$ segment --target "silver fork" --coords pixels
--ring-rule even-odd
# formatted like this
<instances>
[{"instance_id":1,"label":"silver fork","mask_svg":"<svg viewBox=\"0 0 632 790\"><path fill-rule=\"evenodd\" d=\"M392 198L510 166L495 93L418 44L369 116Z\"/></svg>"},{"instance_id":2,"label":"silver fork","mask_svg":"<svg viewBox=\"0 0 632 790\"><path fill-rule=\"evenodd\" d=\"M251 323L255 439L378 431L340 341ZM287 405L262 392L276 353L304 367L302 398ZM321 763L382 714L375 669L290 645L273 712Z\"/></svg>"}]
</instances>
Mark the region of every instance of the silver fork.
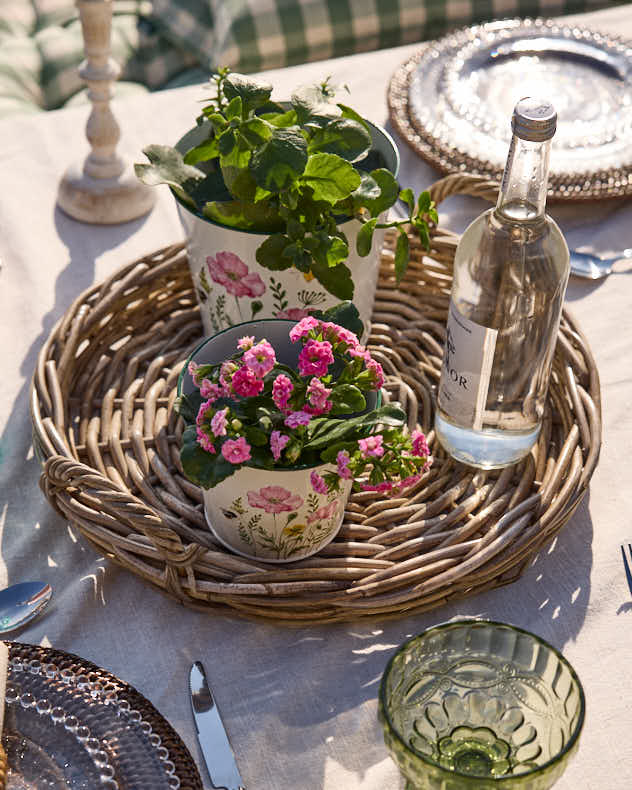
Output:
<instances>
[{"instance_id":1,"label":"silver fork","mask_svg":"<svg viewBox=\"0 0 632 790\"><path fill-rule=\"evenodd\" d=\"M628 586L632 595L632 573L630 567L632 561L632 544L628 544L628 552L631 558L631 562L629 562L626 556L625 547L621 544L621 549L625 571L627 579Z\"/></svg>"}]
</instances>

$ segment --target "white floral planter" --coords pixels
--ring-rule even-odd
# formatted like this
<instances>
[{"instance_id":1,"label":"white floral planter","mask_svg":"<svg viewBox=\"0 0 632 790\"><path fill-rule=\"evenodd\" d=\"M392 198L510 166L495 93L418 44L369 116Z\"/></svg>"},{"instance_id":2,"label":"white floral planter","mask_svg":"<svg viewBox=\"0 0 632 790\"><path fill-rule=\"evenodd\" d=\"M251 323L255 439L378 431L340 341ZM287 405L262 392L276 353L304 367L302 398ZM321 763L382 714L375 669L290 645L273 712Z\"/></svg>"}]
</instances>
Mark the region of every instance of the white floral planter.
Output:
<instances>
[{"instance_id":1,"label":"white floral planter","mask_svg":"<svg viewBox=\"0 0 632 790\"><path fill-rule=\"evenodd\" d=\"M256 318L287 318L298 321L313 309L326 309L340 302L318 282L293 268L280 271L271 271L259 265L256 259L256 251L268 234L227 227L197 214L177 200L178 212L185 231L189 263L198 298L205 335L210 336L229 326ZM361 225L354 219L340 225L349 240L349 255L346 263L350 270L354 286L353 302L367 331L370 320L377 282L380 252L384 231L375 231L371 254L363 258L356 253L356 238ZM389 169L397 176L399 165L399 155L393 139L383 130L371 124L374 146L383 156ZM197 126L175 145L182 153L202 140L206 132Z\"/></svg>"},{"instance_id":2,"label":"white floral planter","mask_svg":"<svg viewBox=\"0 0 632 790\"><path fill-rule=\"evenodd\" d=\"M210 490L202 489L207 525L220 543L240 555L275 563L287 563L313 555L334 539L343 521L345 504L352 488L352 481L341 481L341 490L337 493L319 494L314 491L310 479L312 471L320 473L337 468L329 463L312 467L268 470L244 466ZM300 344L292 343L288 335L294 321L265 319L236 325L204 340L191 354L183 368L178 384L178 394L190 395L195 389L188 367L189 360L204 364L217 364L234 353L238 339L245 335L252 335L257 342L265 338L274 346L279 360L293 367L297 365ZM368 406L373 409L377 404L377 398Z\"/></svg>"},{"instance_id":3,"label":"white floral planter","mask_svg":"<svg viewBox=\"0 0 632 790\"><path fill-rule=\"evenodd\" d=\"M310 480L311 468L292 470L270 470L242 467L236 473L213 488L203 492L206 518L209 527L219 542L240 555L275 563L287 563L313 555L334 539L343 521L345 503L351 488L351 481L346 481L340 493L318 494L314 492ZM336 467L327 464L315 468L319 473Z\"/></svg>"}]
</instances>

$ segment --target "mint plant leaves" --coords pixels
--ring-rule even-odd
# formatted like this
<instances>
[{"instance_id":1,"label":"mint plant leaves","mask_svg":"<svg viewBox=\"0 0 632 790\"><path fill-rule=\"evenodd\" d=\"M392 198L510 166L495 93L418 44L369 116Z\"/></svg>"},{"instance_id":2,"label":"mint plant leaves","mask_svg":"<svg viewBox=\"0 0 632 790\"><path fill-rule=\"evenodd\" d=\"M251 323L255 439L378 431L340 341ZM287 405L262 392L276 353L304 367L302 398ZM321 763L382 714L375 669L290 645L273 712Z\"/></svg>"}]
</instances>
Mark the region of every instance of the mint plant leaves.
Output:
<instances>
[{"instance_id":1,"label":"mint plant leaves","mask_svg":"<svg viewBox=\"0 0 632 790\"><path fill-rule=\"evenodd\" d=\"M198 214L229 227L272 233L260 246L256 256L259 264L273 271L293 267L316 278L325 289L341 300L353 299L354 287L346 261L350 245L339 223L353 217L361 224L355 248L362 257L371 253L376 229L397 228L399 232L394 263L398 283L407 269L409 253L406 229L409 224L417 230L424 245L430 247L430 224L437 222L436 209L427 191L416 199L411 190L400 191L394 174L382 166L373 149L369 123L351 108L335 101L336 89L327 79L318 85L298 88L285 106L271 102L272 86L222 68L211 79L216 91L197 119L204 132L203 140L182 154L172 147L153 145L143 150L150 162L134 166L138 178L149 185L167 184L179 199ZM383 222L382 216L399 198L408 206L408 218Z\"/></svg>"}]
</instances>

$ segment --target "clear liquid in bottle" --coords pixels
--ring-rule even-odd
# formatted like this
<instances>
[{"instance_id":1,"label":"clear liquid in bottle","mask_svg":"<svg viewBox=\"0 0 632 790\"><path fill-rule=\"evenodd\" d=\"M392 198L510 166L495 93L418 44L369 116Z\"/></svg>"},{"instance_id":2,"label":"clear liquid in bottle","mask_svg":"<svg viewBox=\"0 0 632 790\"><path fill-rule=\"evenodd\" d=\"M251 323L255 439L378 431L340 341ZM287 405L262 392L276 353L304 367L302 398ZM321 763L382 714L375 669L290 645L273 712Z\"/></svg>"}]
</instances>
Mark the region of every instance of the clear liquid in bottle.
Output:
<instances>
[{"instance_id":1,"label":"clear liquid in bottle","mask_svg":"<svg viewBox=\"0 0 632 790\"><path fill-rule=\"evenodd\" d=\"M548 103L521 100L514 114L514 133L497 206L480 215L464 232L455 254L454 275L435 426L439 441L456 460L482 468L499 468L515 463L529 452L540 432L551 367L569 271L569 253L564 237L555 222L543 212L545 206L551 121L543 141L520 138L526 134L515 117L525 101L528 114L552 116L553 133L555 128L555 112Z\"/></svg>"}]
</instances>

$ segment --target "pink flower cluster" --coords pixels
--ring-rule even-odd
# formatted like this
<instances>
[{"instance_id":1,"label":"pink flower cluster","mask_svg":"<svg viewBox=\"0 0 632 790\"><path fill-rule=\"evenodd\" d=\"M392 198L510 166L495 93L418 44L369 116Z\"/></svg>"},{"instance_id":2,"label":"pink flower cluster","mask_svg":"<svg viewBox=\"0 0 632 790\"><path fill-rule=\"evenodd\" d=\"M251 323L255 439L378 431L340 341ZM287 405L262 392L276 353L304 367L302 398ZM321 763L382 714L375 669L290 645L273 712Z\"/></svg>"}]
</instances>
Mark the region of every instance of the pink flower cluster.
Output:
<instances>
[{"instance_id":1,"label":"pink flower cluster","mask_svg":"<svg viewBox=\"0 0 632 790\"><path fill-rule=\"evenodd\" d=\"M384 384L384 375L382 367L360 343L357 336L353 332L330 322L321 321L311 315L302 319L290 332L292 342L304 341L304 347L299 357L299 371L301 375L321 377L327 375L329 366L333 361L333 352L348 353L352 359L361 359L364 363L366 380L372 390L379 390Z\"/></svg>"}]
</instances>

